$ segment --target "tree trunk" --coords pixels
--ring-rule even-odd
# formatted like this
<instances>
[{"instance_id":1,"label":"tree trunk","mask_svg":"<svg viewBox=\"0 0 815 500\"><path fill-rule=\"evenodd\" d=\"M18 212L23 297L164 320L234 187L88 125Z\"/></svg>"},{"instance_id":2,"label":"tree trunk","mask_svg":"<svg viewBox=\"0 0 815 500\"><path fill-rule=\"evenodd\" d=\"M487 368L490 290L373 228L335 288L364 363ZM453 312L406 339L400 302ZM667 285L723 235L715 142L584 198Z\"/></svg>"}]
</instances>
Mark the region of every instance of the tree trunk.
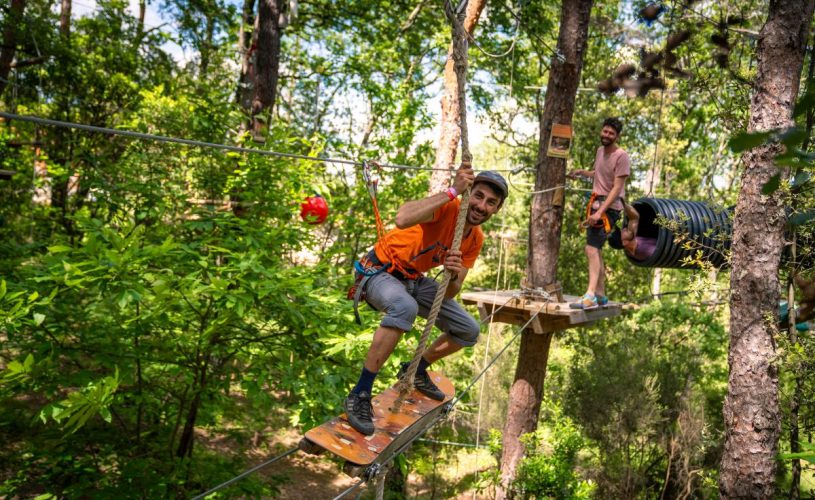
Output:
<instances>
[{"instance_id":1,"label":"tree trunk","mask_svg":"<svg viewBox=\"0 0 815 500\"><path fill-rule=\"evenodd\" d=\"M22 18L25 5L25 0L11 0L10 9L3 29L2 48L0 48L0 94L1 96L8 82L8 78L16 51L17 39L17 30Z\"/></svg>"},{"instance_id":2,"label":"tree trunk","mask_svg":"<svg viewBox=\"0 0 815 500\"><path fill-rule=\"evenodd\" d=\"M72 0L61 0L60 23L60 33L63 38L68 39L70 36L71 14L72 6Z\"/></svg>"},{"instance_id":3,"label":"tree trunk","mask_svg":"<svg viewBox=\"0 0 815 500\"><path fill-rule=\"evenodd\" d=\"M449 184L455 169L454 163L461 134L459 119L459 92L455 73L453 55L453 45L451 42L444 71L444 93L441 99L440 136L433 168L437 170L432 171L429 186L429 193L435 193L445 190ZM481 13L486 5L486 0L470 0L467 5L464 22L464 28L469 34L473 33Z\"/></svg>"},{"instance_id":4,"label":"tree trunk","mask_svg":"<svg viewBox=\"0 0 815 500\"><path fill-rule=\"evenodd\" d=\"M239 33L238 44L238 49L242 56L242 65L236 93L236 101L246 112L248 116L251 112L252 100L254 85L255 74L254 65L255 43L257 31L256 19L254 15L255 0L244 0L241 25ZM249 26L255 26L251 33L249 33Z\"/></svg>"},{"instance_id":5,"label":"tree trunk","mask_svg":"<svg viewBox=\"0 0 815 500\"><path fill-rule=\"evenodd\" d=\"M260 0L258 18L258 29L256 53L256 74L254 94L251 110L253 135L259 140L263 124L259 116L262 112L271 110L275 102L280 58L281 31L280 24L281 11L278 0Z\"/></svg>"},{"instance_id":6,"label":"tree trunk","mask_svg":"<svg viewBox=\"0 0 815 500\"><path fill-rule=\"evenodd\" d=\"M592 0L564 0L561 9L561 22L557 48L563 60L553 54L543 113L540 119L539 149L535 190L541 191L565 184L566 159L547 157L548 142L553 123L571 124L575 100L586 49ZM540 335L524 332L515 377L510 393L508 415L503 434L503 446L501 464L501 480L497 497L506 498L524 449L519 437L536 429L543 391L543 385L551 335ZM557 279L557 264L563 215L562 194L551 190L533 196L529 229L528 278L530 286L540 287L554 283Z\"/></svg>"},{"instance_id":7,"label":"tree trunk","mask_svg":"<svg viewBox=\"0 0 815 500\"><path fill-rule=\"evenodd\" d=\"M731 308L728 392L724 404L725 441L719 481L720 494L724 498L772 498L775 492L776 460L780 430L777 369L774 363L775 351L774 335L778 317L779 282L778 274L785 222L784 202L779 191L769 196L762 195L761 188L779 169L772 160L783 149L777 143L753 148L744 154L744 172L733 224L731 285ZM757 72L751 104L749 130L755 132L793 126L792 110L798 92L807 32L813 8L813 0L771 0L767 21L762 29L757 47Z\"/></svg>"}]
</instances>

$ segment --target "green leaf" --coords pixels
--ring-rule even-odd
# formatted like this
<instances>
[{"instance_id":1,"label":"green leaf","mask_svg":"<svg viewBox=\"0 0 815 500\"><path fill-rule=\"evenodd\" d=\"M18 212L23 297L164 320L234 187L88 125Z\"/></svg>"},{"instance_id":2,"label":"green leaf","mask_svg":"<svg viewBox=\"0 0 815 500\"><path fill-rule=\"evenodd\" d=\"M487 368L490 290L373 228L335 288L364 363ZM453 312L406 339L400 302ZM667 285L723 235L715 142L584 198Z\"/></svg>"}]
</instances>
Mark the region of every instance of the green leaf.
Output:
<instances>
[{"instance_id":1,"label":"green leaf","mask_svg":"<svg viewBox=\"0 0 815 500\"><path fill-rule=\"evenodd\" d=\"M778 135L778 138L782 143L790 148L801 144L807 135L805 130L799 127L790 127L785 130Z\"/></svg>"},{"instance_id":2,"label":"green leaf","mask_svg":"<svg viewBox=\"0 0 815 500\"><path fill-rule=\"evenodd\" d=\"M762 190L762 194L766 195L770 195L774 193L779 187L780 183L780 174L777 174L770 178L768 182L763 185Z\"/></svg>"},{"instance_id":3,"label":"green leaf","mask_svg":"<svg viewBox=\"0 0 815 500\"><path fill-rule=\"evenodd\" d=\"M772 131L767 132L757 132L753 133L743 132L736 135L730 139L728 144L730 148L735 154L761 145L765 143L773 136L774 132Z\"/></svg>"},{"instance_id":4,"label":"green leaf","mask_svg":"<svg viewBox=\"0 0 815 500\"><path fill-rule=\"evenodd\" d=\"M37 326L41 325L45 319L45 315L44 315L40 313L34 313L33 316L34 321Z\"/></svg>"},{"instance_id":5,"label":"green leaf","mask_svg":"<svg viewBox=\"0 0 815 500\"><path fill-rule=\"evenodd\" d=\"M801 213L797 213L789 218L789 224L799 226L797 225L802 225L814 219L815 219L815 208Z\"/></svg>"},{"instance_id":6,"label":"green leaf","mask_svg":"<svg viewBox=\"0 0 815 500\"><path fill-rule=\"evenodd\" d=\"M807 92L796 104L794 110L794 116L797 117L811 109L815 106L815 92Z\"/></svg>"},{"instance_id":7,"label":"green leaf","mask_svg":"<svg viewBox=\"0 0 815 500\"><path fill-rule=\"evenodd\" d=\"M69 252L73 250L73 248L69 246L61 245L55 245L53 246L49 246L48 249L49 252L54 254L58 253Z\"/></svg>"},{"instance_id":8,"label":"green leaf","mask_svg":"<svg viewBox=\"0 0 815 500\"><path fill-rule=\"evenodd\" d=\"M795 175L791 183L791 187L799 187L807 183L811 180L811 175L808 171L804 170L799 170Z\"/></svg>"}]
</instances>

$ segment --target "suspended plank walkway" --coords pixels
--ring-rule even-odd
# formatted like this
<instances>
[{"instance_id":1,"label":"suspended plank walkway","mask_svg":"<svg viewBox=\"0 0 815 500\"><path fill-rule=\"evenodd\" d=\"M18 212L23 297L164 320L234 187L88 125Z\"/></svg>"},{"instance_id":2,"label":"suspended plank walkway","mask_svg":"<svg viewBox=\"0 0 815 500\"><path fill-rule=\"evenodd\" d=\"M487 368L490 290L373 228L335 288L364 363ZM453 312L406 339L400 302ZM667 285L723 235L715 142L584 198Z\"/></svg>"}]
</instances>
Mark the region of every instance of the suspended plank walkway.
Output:
<instances>
[{"instance_id":1,"label":"suspended plank walkway","mask_svg":"<svg viewBox=\"0 0 815 500\"><path fill-rule=\"evenodd\" d=\"M462 293L461 297L464 304L477 305L482 320L494 313L492 321L517 325L522 325L530 321L528 328L537 334L542 334L577 327L590 325L599 320L620 316L623 311L623 304L615 302L587 310L571 309L568 304L577 301L581 297L566 295L548 300L541 296L530 296L519 290L508 290L504 291L477 291Z\"/></svg>"}]
</instances>

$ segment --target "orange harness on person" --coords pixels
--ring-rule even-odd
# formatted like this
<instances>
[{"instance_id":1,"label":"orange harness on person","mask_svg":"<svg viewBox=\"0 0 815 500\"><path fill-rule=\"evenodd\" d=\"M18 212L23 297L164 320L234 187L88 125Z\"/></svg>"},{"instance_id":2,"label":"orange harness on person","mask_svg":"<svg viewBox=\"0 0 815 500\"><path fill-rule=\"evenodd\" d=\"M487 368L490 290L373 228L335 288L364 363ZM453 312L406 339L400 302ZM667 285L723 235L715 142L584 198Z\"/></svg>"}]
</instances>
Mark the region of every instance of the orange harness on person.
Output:
<instances>
[{"instance_id":1,"label":"orange harness on person","mask_svg":"<svg viewBox=\"0 0 815 500\"><path fill-rule=\"evenodd\" d=\"M589 223L588 220L591 213L592 207L598 196L596 193L592 192L587 205L586 214L586 219L581 223L581 227L588 227ZM610 221L605 212L601 216L601 222L593 226L597 228L603 227L606 233L610 233L612 229Z\"/></svg>"}]
</instances>

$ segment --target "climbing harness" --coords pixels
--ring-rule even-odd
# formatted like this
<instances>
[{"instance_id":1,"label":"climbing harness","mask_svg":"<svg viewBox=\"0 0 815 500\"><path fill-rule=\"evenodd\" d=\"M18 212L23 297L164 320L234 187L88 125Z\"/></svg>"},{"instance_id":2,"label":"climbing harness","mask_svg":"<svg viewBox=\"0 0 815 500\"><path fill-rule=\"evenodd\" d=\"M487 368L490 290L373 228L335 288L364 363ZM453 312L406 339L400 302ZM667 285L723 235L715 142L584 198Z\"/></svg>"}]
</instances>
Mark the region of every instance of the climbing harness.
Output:
<instances>
[{"instance_id":1,"label":"climbing harness","mask_svg":"<svg viewBox=\"0 0 815 500\"><path fill-rule=\"evenodd\" d=\"M353 301L353 305L355 320L358 324L362 324L361 318L358 311L359 302L365 298L365 290L368 280L382 272L387 272L391 265L390 263L384 263L379 262L373 250L359 261L354 261L355 277L355 281L348 291L347 298Z\"/></svg>"},{"instance_id":2,"label":"climbing harness","mask_svg":"<svg viewBox=\"0 0 815 500\"><path fill-rule=\"evenodd\" d=\"M589 218L592 213L592 207L595 201L601 202L605 200L607 196L595 194L593 191L586 206L586 219L581 222L580 228L589 228ZM606 233L610 233L612 229L610 221L605 211L601 216L601 221L595 225L591 226L596 228L603 227Z\"/></svg>"}]
</instances>

